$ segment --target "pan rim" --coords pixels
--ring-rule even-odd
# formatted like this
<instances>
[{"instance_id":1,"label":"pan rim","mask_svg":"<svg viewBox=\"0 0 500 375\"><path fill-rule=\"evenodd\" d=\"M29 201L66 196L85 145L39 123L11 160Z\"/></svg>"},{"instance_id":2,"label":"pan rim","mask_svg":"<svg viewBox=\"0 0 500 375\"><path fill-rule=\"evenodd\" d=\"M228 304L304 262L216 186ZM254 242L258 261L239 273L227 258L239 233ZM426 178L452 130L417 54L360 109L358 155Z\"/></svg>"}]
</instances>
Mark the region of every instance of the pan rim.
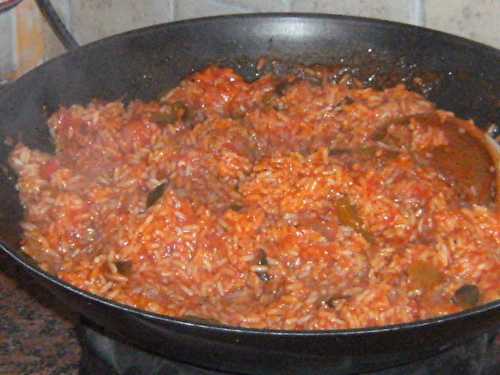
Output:
<instances>
[{"instance_id":1,"label":"pan rim","mask_svg":"<svg viewBox=\"0 0 500 375\"><path fill-rule=\"evenodd\" d=\"M411 30L427 33L464 46L468 48L480 49L482 53L492 54L500 62L500 48L496 48L490 45L468 39L457 35L425 27L400 22L383 20L374 18L333 14L304 12L291 13L291 12L265 12L261 13L243 13L201 17L157 24L136 29L116 34L82 45L75 49L67 51L58 56L43 63L19 77L15 82L23 81L47 66L57 62L72 55L82 54L89 50L100 47L101 44L108 43L112 43L117 40L121 40L142 34L146 35L167 28L173 29L193 24L214 23L242 19L274 19L278 18L287 19L317 20L318 19L328 20L350 24L363 24L373 26ZM0 93L0 99L7 92L11 90L8 84Z\"/></svg>"},{"instance_id":2,"label":"pan rim","mask_svg":"<svg viewBox=\"0 0 500 375\"><path fill-rule=\"evenodd\" d=\"M160 322L190 328L201 328L210 332L231 333L256 336L267 335L290 337L347 336L362 334L371 335L396 331L410 332L415 329L426 327L432 328L450 321L467 319L491 311L500 311L500 299L466 311L428 319L399 324L352 329L332 330L297 330L259 329L198 323L158 314L139 309L101 297L78 288L42 270L26 255L20 249L14 250L0 240L0 248L12 259L26 270L54 285L78 296L115 310L127 313L151 321ZM451 34L423 27L397 22L362 17L315 13L246 13L188 19L145 27L114 35L92 42L48 61L19 78L18 81L27 80L50 64L67 58L71 55L83 54L104 44L135 37L140 34L145 35L170 27L174 32L176 28L194 24L199 24L242 19L272 19L281 18L285 19L314 20L321 19L347 23L362 24L373 26L411 30L422 32L473 49L480 49L483 54L490 54L495 58L500 60L500 49ZM16 88L14 84L9 86L0 93L0 100L12 90Z\"/></svg>"}]
</instances>

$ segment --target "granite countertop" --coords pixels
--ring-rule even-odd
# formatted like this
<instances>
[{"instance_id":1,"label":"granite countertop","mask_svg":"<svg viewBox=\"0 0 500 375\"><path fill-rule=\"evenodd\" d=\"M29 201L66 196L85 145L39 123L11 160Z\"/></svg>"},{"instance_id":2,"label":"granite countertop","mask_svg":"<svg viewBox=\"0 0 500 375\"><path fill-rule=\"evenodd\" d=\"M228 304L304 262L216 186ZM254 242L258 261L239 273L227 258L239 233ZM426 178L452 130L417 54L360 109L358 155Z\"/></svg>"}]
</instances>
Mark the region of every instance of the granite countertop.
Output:
<instances>
[{"instance_id":1,"label":"granite countertop","mask_svg":"<svg viewBox=\"0 0 500 375\"><path fill-rule=\"evenodd\" d=\"M24 272L2 253L0 253L0 375L9 375L33 374L42 375L78 375L81 350L75 329L79 317L63 305L44 289L39 286ZM496 342L483 366L486 374L497 374L500 367L500 333L496 338Z\"/></svg>"},{"instance_id":2,"label":"granite countertop","mask_svg":"<svg viewBox=\"0 0 500 375\"><path fill-rule=\"evenodd\" d=\"M74 327L78 319L76 315L60 304L50 294L35 283L9 259L0 252L0 375L9 375L33 374L42 375L78 375L78 368L81 352ZM0 88L7 82L0 79Z\"/></svg>"},{"instance_id":3,"label":"granite countertop","mask_svg":"<svg viewBox=\"0 0 500 375\"><path fill-rule=\"evenodd\" d=\"M0 374L7 375L35 374L40 375L70 375L77 374L80 355L80 348L74 327L78 317L57 302L49 293L37 285L4 255L0 253Z\"/></svg>"}]
</instances>

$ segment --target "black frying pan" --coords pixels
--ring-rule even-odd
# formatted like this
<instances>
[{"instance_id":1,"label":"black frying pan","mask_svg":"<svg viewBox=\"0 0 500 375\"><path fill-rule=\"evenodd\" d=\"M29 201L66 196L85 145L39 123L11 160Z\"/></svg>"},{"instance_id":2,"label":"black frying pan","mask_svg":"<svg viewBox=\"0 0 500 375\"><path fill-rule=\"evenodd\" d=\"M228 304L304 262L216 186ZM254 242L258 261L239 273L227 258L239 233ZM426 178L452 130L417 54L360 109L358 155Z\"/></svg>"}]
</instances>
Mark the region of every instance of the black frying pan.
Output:
<instances>
[{"instance_id":1,"label":"black frying pan","mask_svg":"<svg viewBox=\"0 0 500 375\"><path fill-rule=\"evenodd\" d=\"M255 77L255 61L263 55L291 62L332 64L341 61L350 63L354 73L376 85L392 85L400 79L412 86L412 77L419 75L432 78L424 88L427 96L441 107L455 112L460 116L474 119L482 128L500 120L499 105L500 50L446 34L401 24L350 17L307 15L248 15L210 18L160 25L112 37L75 50L42 66L21 78L0 93L0 136L20 139L32 147L51 150L46 124L47 116L60 106L88 102L93 98L108 100L140 98L151 99L167 88L175 86L186 74L212 63L232 66L249 78ZM60 302L71 307L92 322L146 349L175 359L209 367L244 373L318 374L330 371L337 373L368 371L420 358L477 335L500 327L500 300L460 314L395 326L341 331L297 332L245 329L212 326L182 321L137 310L105 300L72 287L40 270L33 261L19 250L21 209L12 176L2 174L0 188L0 230L1 248L17 264L58 297ZM4 164L10 149L1 142L0 163Z\"/></svg>"}]
</instances>

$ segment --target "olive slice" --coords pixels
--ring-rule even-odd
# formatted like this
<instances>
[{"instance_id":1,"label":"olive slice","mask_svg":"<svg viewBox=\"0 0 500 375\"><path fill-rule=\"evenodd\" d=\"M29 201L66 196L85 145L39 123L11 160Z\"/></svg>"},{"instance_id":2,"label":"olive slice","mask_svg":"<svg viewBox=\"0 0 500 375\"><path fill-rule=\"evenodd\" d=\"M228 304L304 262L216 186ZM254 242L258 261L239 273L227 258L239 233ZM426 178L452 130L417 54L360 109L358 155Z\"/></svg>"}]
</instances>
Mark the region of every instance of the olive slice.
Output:
<instances>
[{"instance_id":1,"label":"olive slice","mask_svg":"<svg viewBox=\"0 0 500 375\"><path fill-rule=\"evenodd\" d=\"M125 261L116 261L115 264L116 267L118 272L119 273L125 276L130 276L132 272L133 267L133 263L132 262L128 260L123 260Z\"/></svg>"},{"instance_id":2,"label":"olive slice","mask_svg":"<svg viewBox=\"0 0 500 375\"><path fill-rule=\"evenodd\" d=\"M475 285L469 284L465 284L455 291L454 295L452 299L453 303L458 306L462 307L464 309L473 307L477 305L480 299L480 295L479 288Z\"/></svg>"},{"instance_id":3,"label":"olive slice","mask_svg":"<svg viewBox=\"0 0 500 375\"><path fill-rule=\"evenodd\" d=\"M167 183L166 182L156 186L153 190L149 192L147 197L146 204L146 208L148 208L154 205L162 196L163 195L167 185Z\"/></svg>"}]
</instances>

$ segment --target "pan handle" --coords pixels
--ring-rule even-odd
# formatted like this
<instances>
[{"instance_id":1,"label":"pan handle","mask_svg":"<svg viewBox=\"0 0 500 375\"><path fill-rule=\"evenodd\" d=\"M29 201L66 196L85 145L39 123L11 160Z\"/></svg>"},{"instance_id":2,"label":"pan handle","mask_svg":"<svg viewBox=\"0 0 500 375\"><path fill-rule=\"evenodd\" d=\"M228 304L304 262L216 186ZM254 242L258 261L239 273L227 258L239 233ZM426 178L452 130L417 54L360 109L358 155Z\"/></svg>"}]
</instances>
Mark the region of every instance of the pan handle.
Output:
<instances>
[{"instance_id":1,"label":"pan handle","mask_svg":"<svg viewBox=\"0 0 500 375\"><path fill-rule=\"evenodd\" d=\"M0 1L0 13L1 13L5 12L18 5L22 0L2 0L4 1Z\"/></svg>"},{"instance_id":2,"label":"pan handle","mask_svg":"<svg viewBox=\"0 0 500 375\"><path fill-rule=\"evenodd\" d=\"M69 31L59 16L49 0L36 0L38 7L49 23L53 31L63 45L67 50L72 50L78 48L79 44L74 37Z\"/></svg>"}]
</instances>

